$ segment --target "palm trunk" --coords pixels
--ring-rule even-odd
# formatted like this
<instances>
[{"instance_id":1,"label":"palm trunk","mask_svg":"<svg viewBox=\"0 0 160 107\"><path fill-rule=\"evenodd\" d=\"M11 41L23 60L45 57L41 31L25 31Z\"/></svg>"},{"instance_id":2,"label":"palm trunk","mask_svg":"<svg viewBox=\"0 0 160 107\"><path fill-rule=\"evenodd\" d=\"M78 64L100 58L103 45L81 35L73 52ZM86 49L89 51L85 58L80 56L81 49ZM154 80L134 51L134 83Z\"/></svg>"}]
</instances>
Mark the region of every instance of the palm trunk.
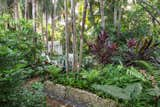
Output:
<instances>
[{"instance_id":1,"label":"palm trunk","mask_svg":"<svg viewBox=\"0 0 160 107\"><path fill-rule=\"evenodd\" d=\"M36 3L36 11L35 9L36 13L35 11L36 17L36 19L39 19L39 13L40 15L39 10L39 0L36 0L35 5ZM40 23L36 23L36 30L38 30L39 24Z\"/></svg>"},{"instance_id":2,"label":"palm trunk","mask_svg":"<svg viewBox=\"0 0 160 107\"><path fill-rule=\"evenodd\" d=\"M36 0L32 0L32 13L33 27L33 31L36 32ZM36 47L37 42L37 38L35 37L34 36L33 41L33 42ZM37 58L36 54L34 54L34 58L35 64L37 62Z\"/></svg>"},{"instance_id":3,"label":"palm trunk","mask_svg":"<svg viewBox=\"0 0 160 107\"><path fill-rule=\"evenodd\" d=\"M84 3L83 15L82 22L82 28L80 38L80 51L79 62L79 66L78 71L82 70L81 69L82 61L83 57L82 59L83 55L83 37L84 33L85 23L86 19L85 21L86 17L87 7L87 0L85 0Z\"/></svg>"},{"instance_id":4,"label":"palm trunk","mask_svg":"<svg viewBox=\"0 0 160 107\"><path fill-rule=\"evenodd\" d=\"M105 23L104 10L104 0L100 0L100 7L101 19L101 25L103 30L105 30Z\"/></svg>"},{"instance_id":5,"label":"palm trunk","mask_svg":"<svg viewBox=\"0 0 160 107\"><path fill-rule=\"evenodd\" d=\"M19 18L19 14L18 1L20 0L14 0L14 17L17 22ZM16 24L16 28L18 31L19 27L18 24Z\"/></svg>"},{"instance_id":6,"label":"palm trunk","mask_svg":"<svg viewBox=\"0 0 160 107\"><path fill-rule=\"evenodd\" d=\"M118 31L117 32L118 34L116 35L120 36L120 31L121 33L120 29L121 31L121 21L122 13L121 2L119 2L119 8L118 21L118 26L117 24L118 30L117 28Z\"/></svg>"},{"instance_id":7,"label":"palm trunk","mask_svg":"<svg viewBox=\"0 0 160 107\"><path fill-rule=\"evenodd\" d=\"M36 31L36 0L32 0L32 12L33 24L33 29L35 33Z\"/></svg>"},{"instance_id":8,"label":"palm trunk","mask_svg":"<svg viewBox=\"0 0 160 107\"><path fill-rule=\"evenodd\" d=\"M54 36L55 26L56 28L55 24L55 20L56 12L56 2L58 1L54 0L54 9L52 9L52 36L51 40L52 38L52 43L51 52L53 52L53 48Z\"/></svg>"},{"instance_id":9,"label":"palm trunk","mask_svg":"<svg viewBox=\"0 0 160 107\"><path fill-rule=\"evenodd\" d=\"M91 0L89 3L89 8L90 12L89 12L91 17L91 21L93 24L93 26L97 25L95 23L95 21L93 9L93 4Z\"/></svg>"},{"instance_id":10,"label":"palm trunk","mask_svg":"<svg viewBox=\"0 0 160 107\"><path fill-rule=\"evenodd\" d=\"M45 14L43 13L42 12L41 23L41 32L43 36L43 41L45 45L45 38L44 31L45 31L43 27L44 25Z\"/></svg>"},{"instance_id":11,"label":"palm trunk","mask_svg":"<svg viewBox=\"0 0 160 107\"><path fill-rule=\"evenodd\" d=\"M114 1L114 20L113 18L114 22L114 27L116 30L117 26L117 4L116 6L117 2L118 1Z\"/></svg>"},{"instance_id":12,"label":"palm trunk","mask_svg":"<svg viewBox=\"0 0 160 107\"><path fill-rule=\"evenodd\" d=\"M69 41L68 28L68 20L67 7L67 0L64 0L65 16L65 29L66 43L66 72L70 71L69 70L69 59L68 61L69 57L68 55L69 53Z\"/></svg>"},{"instance_id":13,"label":"palm trunk","mask_svg":"<svg viewBox=\"0 0 160 107\"><path fill-rule=\"evenodd\" d=\"M28 0L25 0L25 19L28 19Z\"/></svg>"},{"instance_id":14,"label":"palm trunk","mask_svg":"<svg viewBox=\"0 0 160 107\"><path fill-rule=\"evenodd\" d=\"M48 13L47 12L45 13L46 19L46 43L47 53L48 55Z\"/></svg>"},{"instance_id":15,"label":"palm trunk","mask_svg":"<svg viewBox=\"0 0 160 107\"><path fill-rule=\"evenodd\" d=\"M71 7L72 21L72 28L73 42L73 61L72 70L75 71L77 70L77 56L78 58L77 53L77 44L76 31L76 27L75 14L75 0L71 0Z\"/></svg>"},{"instance_id":16,"label":"palm trunk","mask_svg":"<svg viewBox=\"0 0 160 107\"><path fill-rule=\"evenodd\" d=\"M41 34L43 35L44 32L43 27L44 14L42 12L41 23Z\"/></svg>"},{"instance_id":17,"label":"palm trunk","mask_svg":"<svg viewBox=\"0 0 160 107\"><path fill-rule=\"evenodd\" d=\"M15 15L13 16L15 16L15 20L18 20L19 19L19 15L18 2L20 0L14 0L14 11Z\"/></svg>"}]
</instances>

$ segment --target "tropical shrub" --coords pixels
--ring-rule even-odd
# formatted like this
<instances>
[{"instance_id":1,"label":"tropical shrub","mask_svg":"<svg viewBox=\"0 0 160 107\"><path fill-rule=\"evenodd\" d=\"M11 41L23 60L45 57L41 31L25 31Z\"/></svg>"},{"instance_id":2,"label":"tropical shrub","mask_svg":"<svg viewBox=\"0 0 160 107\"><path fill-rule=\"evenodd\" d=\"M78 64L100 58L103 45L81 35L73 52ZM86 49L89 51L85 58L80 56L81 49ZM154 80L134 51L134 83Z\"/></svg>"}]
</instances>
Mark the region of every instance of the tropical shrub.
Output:
<instances>
[{"instance_id":1,"label":"tropical shrub","mask_svg":"<svg viewBox=\"0 0 160 107\"><path fill-rule=\"evenodd\" d=\"M153 62L157 62L157 59L154 53L160 49L159 47L160 43L153 39L153 37L149 36L151 37L145 37L137 41L138 40L133 39L129 40L127 44L128 46L128 51L124 53L125 62L127 65L131 65L135 62L133 61L140 60L144 60Z\"/></svg>"},{"instance_id":2,"label":"tropical shrub","mask_svg":"<svg viewBox=\"0 0 160 107\"><path fill-rule=\"evenodd\" d=\"M9 57L11 57L15 58L11 61L20 61L25 62L28 64L34 64L34 63L39 61L40 57L41 51L43 48L43 46L41 40L40 35L34 32L33 32L32 28L32 24L31 23L26 21L23 19L18 22L14 22L16 21L9 17L8 16L5 20L6 16L2 16L0 19L0 30L0 48L2 53L1 54L7 54L3 52L7 52L10 54L7 56L5 55L8 58L4 58L8 61L5 62L10 62L11 58ZM2 64L3 62L4 64L4 60L3 57L0 56L0 59L3 60ZM34 40L36 37L36 43ZM20 26L17 28L15 27ZM3 66L5 64L1 65Z\"/></svg>"},{"instance_id":3,"label":"tropical shrub","mask_svg":"<svg viewBox=\"0 0 160 107\"><path fill-rule=\"evenodd\" d=\"M17 107L19 106L19 102L18 101L22 98L18 99L17 95L19 91L21 82L24 78L23 71L26 69L23 69L38 62L40 56L42 45L42 43L40 41L40 36L37 34L33 32L32 28L31 23L29 23L24 20L17 22L11 18L7 15L3 15L1 16L0 17L0 64L0 69L1 67L0 76L0 88L1 86L0 93L0 105L2 105L4 107L8 106ZM36 36L38 42L34 43L33 40Z\"/></svg>"},{"instance_id":4,"label":"tropical shrub","mask_svg":"<svg viewBox=\"0 0 160 107\"><path fill-rule=\"evenodd\" d=\"M95 44L94 42L92 43L88 43L89 48L90 52L94 55L97 60L98 58L99 63L104 64L111 63L112 61L112 57L116 54L117 48L118 48L116 43L112 43L109 39L109 37L108 33L104 32L106 31L101 31L96 40L95 39Z\"/></svg>"},{"instance_id":5,"label":"tropical shrub","mask_svg":"<svg viewBox=\"0 0 160 107\"><path fill-rule=\"evenodd\" d=\"M18 102L17 98L18 94L17 94L19 91L20 85L22 82L22 78L23 80L22 74L20 70L18 71L11 70L7 70L5 71L1 71L0 74L0 88L1 86L0 91L0 105L4 107L8 107L12 105L12 107L17 107L17 103L18 105L17 100Z\"/></svg>"}]
</instances>

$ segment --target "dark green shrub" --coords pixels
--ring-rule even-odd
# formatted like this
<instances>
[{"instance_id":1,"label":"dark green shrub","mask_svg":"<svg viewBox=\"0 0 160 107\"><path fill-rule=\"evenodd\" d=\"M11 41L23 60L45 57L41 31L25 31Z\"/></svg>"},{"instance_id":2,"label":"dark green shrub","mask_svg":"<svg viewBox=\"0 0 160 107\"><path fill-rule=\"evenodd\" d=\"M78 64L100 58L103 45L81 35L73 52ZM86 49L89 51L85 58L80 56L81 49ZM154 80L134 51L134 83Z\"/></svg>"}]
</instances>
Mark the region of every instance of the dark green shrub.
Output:
<instances>
[{"instance_id":1,"label":"dark green shrub","mask_svg":"<svg viewBox=\"0 0 160 107\"><path fill-rule=\"evenodd\" d=\"M37 34L33 32L31 24L22 19L17 23L15 23L15 21L7 15L4 15L0 16L0 88L0 105L2 105L4 107L21 107L19 102L21 98L17 97L19 96L20 86L21 83L24 78L23 72L25 67L35 64L35 62L38 63L40 56L42 47L42 43L40 41L40 36ZM33 42L34 38L38 39L37 40L37 42ZM19 26L17 29L16 26Z\"/></svg>"},{"instance_id":2,"label":"dark green shrub","mask_svg":"<svg viewBox=\"0 0 160 107\"><path fill-rule=\"evenodd\" d=\"M18 94L17 94L19 90L21 82L22 82L22 78L21 71L10 71L6 72L6 71L2 73L1 71L0 76L0 88L1 86L0 91L0 105L3 105L3 107L10 107L12 104L12 107L17 107L18 101L17 96L18 98Z\"/></svg>"}]
</instances>

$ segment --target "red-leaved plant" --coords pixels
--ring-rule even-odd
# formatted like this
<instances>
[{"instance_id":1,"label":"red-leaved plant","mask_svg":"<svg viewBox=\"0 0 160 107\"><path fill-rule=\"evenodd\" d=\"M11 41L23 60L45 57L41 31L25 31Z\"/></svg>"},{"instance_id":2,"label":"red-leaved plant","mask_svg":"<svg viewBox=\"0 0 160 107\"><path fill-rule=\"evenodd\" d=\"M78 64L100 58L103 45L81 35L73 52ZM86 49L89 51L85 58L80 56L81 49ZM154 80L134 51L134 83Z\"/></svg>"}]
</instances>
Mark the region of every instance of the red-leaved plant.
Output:
<instances>
[{"instance_id":1,"label":"red-leaved plant","mask_svg":"<svg viewBox=\"0 0 160 107\"><path fill-rule=\"evenodd\" d=\"M112 59L111 59L115 54L117 50L117 48L118 48L116 43L111 43L111 41L109 41L109 36L107 32L103 31L102 30L96 39L94 43L89 42L88 44L90 52L96 57L97 60L98 58L99 63L104 64L111 63L112 61Z\"/></svg>"},{"instance_id":2,"label":"red-leaved plant","mask_svg":"<svg viewBox=\"0 0 160 107\"><path fill-rule=\"evenodd\" d=\"M128 50L125 52L124 53L124 57L126 65L133 65L134 63L134 61L138 60L142 60L154 62L158 62L159 63L155 55L154 56L154 52L158 51L160 49L159 47L160 43L155 40L154 40L152 36L147 36L149 37L144 37L138 40L134 39L134 38L127 41Z\"/></svg>"},{"instance_id":3,"label":"red-leaved plant","mask_svg":"<svg viewBox=\"0 0 160 107\"><path fill-rule=\"evenodd\" d=\"M133 38L133 39L128 40L127 44L128 48L131 48L136 46L137 40Z\"/></svg>"}]
</instances>

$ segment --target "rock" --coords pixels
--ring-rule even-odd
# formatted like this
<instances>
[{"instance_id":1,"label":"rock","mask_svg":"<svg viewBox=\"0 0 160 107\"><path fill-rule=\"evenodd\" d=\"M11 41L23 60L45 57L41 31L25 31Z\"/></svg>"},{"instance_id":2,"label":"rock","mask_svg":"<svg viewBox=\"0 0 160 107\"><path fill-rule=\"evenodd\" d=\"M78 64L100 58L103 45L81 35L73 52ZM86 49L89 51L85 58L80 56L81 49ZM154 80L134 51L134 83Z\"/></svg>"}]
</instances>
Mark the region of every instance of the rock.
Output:
<instances>
[{"instance_id":1,"label":"rock","mask_svg":"<svg viewBox=\"0 0 160 107\"><path fill-rule=\"evenodd\" d=\"M47 93L55 97L63 98L64 100L66 99L72 102L76 102L78 104L84 104L88 106L86 107L118 107L118 104L114 101L110 99L104 99L96 95L86 91L75 88L70 87L68 86L64 86L57 84L53 84L52 82L48 81L46 82L45 83L45 89Z\"/></svg>"},{"instance_id":2,"label":"rock","mask_svg":"<svg viewBox=\"0 0 160 107\"><path fill-rule=\"evenodd\" d=\"M52 82L48 81L46 82L45 83L45 91L47 91L47 93L51 94L53 96L60 97L61 98L65 98L66 91L66 87L58 84L53 84Z\"/></svg>"},{"instance_id":3,"label":"rock","mask_svg":"<svg viewBox=\"0 0 160 107\"><path fill-rule=\"evenodd\" d=\"M66 94L66 98L71 100L74 101L78 102L82 102L88 105L88 107L117 107L117 105L113 100L107 99L103 99L96 95L83 90L78 89L69 87L67 87L66 90L67 91Z\"/></svg>"}]
</instances>

